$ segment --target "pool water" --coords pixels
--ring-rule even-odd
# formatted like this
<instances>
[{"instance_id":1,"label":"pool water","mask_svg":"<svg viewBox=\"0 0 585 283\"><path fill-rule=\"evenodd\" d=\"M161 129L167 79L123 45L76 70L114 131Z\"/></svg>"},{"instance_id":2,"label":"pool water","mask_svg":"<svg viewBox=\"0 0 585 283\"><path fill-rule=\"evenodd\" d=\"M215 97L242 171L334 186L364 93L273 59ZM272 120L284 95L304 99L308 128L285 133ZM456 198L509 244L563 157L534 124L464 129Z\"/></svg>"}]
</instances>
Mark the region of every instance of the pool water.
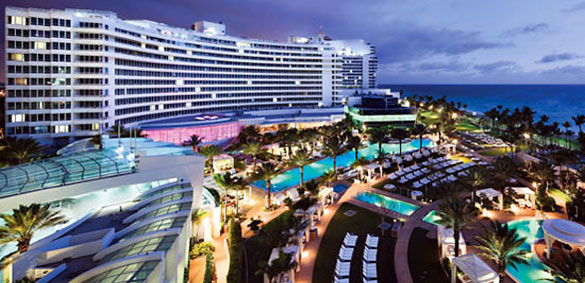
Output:
<instances>
[{"instance_id":1,"label":"pool water","mask_svg":"<svg viewBox=\"0 0 585 283\"><path fill-rule=\"evenodd\" d=\"M278 175L271 180L271 192L279 192L300 185L300 172L299 168L295 168ZM303 177L305 182L319 177L333 168L333 157L327 157L304 167ZM355 151L349 151L341 155L337 156L336 165L337 167L344 166L349 167L355 160ZM375 158L377 154L378 148L378 144L370 144L369 146L358 151L358 158L362 156L369 160ZM402 143L402 152L419 149L419 139L414 139L411 143ZM383 144L382 148L387 154L399 153L399 144ZM259 180L252 183L254 186L265 189L266 185L264 180ZM422 145L425 147L431 145L432 141L430 140L423 139Z\"/></svg>"},{"instance_id":2,"label":"pool water","mask_svg":"<svg viewBox=\"0 0 585 283\"><path fill-rule=\"evenodd\" d=\"M415 211L420 207L420 206L412 204L396 199L379 194L370 192L362 192L354 197L359 200L376 206L385 208L404 215L409 216Z\"/></svg>"},{"instance_id":3,"label":"pool water","mask_svg":"<svg viewBox=\"0 0 585 283\"><path fill-rule=\"evenodd\" d=\"M422 220L425 222L435 225L440 225L438 222L439 218L440 218L435 210L433 210L428 213L427 214Z\"/></svg>"},{"instance_id":4,"label":"pool water","mask_svg":"<svg viewBox=\"0 0 585 283\"><path fill-rule=\"evenodd\" d=\"M530 264L521 264L517 265L517 269L510 267L507 268L507 272L520 283L543 282L550 282L545 279L552 279L552 276L544 270L550 269L544 263L540 261L536 255L532 253L532 243L543 238L543 231L541 227L542 223L542 220L519 220L508 222L509 228L516 228L518 236L527 238L526 243L519 248L530 251L528 262Z\"/></svg>"},{"instance_id":5,"label":"pool water","mask_svg":"<svg viewBox=\"0 0 585 283\"><path fill-rule=\"evenodd\" d=\"M343 192L350 187L346 184L343 183L339 183L333 186L333 190L334 192L339 193Z\"/></svg>"}]
</instances>

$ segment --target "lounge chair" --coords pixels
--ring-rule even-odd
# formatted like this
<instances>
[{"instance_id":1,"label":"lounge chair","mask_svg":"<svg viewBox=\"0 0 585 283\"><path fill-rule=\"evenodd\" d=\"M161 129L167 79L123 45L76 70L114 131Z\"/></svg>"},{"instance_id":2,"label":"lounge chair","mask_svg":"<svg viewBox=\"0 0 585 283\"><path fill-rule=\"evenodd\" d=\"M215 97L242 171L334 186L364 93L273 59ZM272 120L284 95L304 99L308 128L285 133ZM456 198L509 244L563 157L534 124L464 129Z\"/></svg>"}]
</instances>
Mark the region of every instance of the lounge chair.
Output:
<instances>
[{"instance_id":1,"label":"lounge chair","mask_svg":"<svg viewBox=\"0 0 585 283\"><path fill-rule=\"evenodd\" d=\"M351 262L343 262L338 260L336 264L335 270L336 278L338 278L349 277L350 273L351 266Z\"/></svg>"},{"instance_id":2,"label":"lounge chair","mask_svg":"<svg viewBox=\"0 0 585 283\"><path fill-rule=\"evenodd\" d=\"M346 233L343 243L344 246L347 247L355 247L355 246L357 242L358 237L357 235L353 235L349 233Z\"/></svg>"},{"instance_id":3,"label":"lounge chair","mask_svg":"<svg viewBox=\"0 0 585 283\"><path fill-rule=\"evenodd\" d=\"M354 249L355 248L347 248L343 246L342 246L339 251L339 255L338 256L339 260L344 261L351 261L353 255Z\"/></svg>"},{"instance_id":4,"label":"lounge chair","mask_svg":"<svg viewBox=\"0 0 585 283\"><path fill-rule=\"evenodd\" d=\"M370 236L372 235L368 234L366 240L366 246L371 249L376 249L378 246L379 241L379 237L375 236Z\"/></svg>"}]
</instances>

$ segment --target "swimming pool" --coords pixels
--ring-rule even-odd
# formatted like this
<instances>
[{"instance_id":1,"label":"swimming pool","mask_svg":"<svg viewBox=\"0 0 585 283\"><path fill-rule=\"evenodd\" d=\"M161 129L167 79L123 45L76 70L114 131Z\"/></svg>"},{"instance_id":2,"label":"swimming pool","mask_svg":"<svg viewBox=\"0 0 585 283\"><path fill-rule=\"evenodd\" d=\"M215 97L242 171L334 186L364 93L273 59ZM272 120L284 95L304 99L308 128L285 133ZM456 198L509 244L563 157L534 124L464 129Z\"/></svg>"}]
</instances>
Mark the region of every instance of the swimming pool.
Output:
<instances>
[{"instance_id":1,"label":"swimming pool","mask_svg":"<svg viewBox=\"0 0 585 283\"><path fill-rule=\"evenodd\" d=\"M299 168L295 168L278 175L271 180L271 192L278 192L300 185L300 172ZM327 157L304 167L303 177L305 182L319 177L333 168L333 157ZM350 166L355 160L355 151L349 151L341 155L337 156L337 167L344 166ZM378 148L378 144L371 144L367 147L359 150L358 157L364 157L369 160L373 159L377 154ZM416 139L411 142L402 144L402 152L418 149L420 140ZM390 154L399 152L399 144L383 144L382 148L386 152ZM259 180L252 183L254 186L265 189L266 185L264 180ZM427 140L423 139L423 148L431 145L432 140Z\"/></svg>"},{"instance_id":2,"label":"swimming pool","mask_svg":"<svg viewBox=\"0 0 585 283\"><path fill-rule=\"evenodd\" d=\"M370 192L362 192L354 197L359 200L376 206L385 208L404 215L409 216L415 211L420 207L420 206L412 204L396 199L379 194Z\"/></svg>"},{"instance_id":3,"label":"swimming pool","mask_svg":"<svg viewBox=\"0 0 585 283\"><path fill-rule=\"evenodd\" d=\"M435 225L439 225L439 223L437 222L439 218L436 211L435 210L431 210L422 220L425 222Z\"/></svg>"},{"instance_id":4,"label":"swimming pool","mask_svg":"<svg viewBox=\"0 0 585 283\"><path fill-rule=\"evenodd\" d=\"M337 193L339 193L343 192L351 186L348 185L343 183L339 183L333 186L333 191Z\"/></svg>"},{"instance_id":5,"label":"swimming pool","mask_svg":"<svg viewBox=\"0 0 585 283\"><path fill-rule=\"evenodd\" d=\"M542 220L517 220L508 222L509 228L516 228L518 236L527 238L526 243L519 248L529 251L529 264L521 264L517 265L517 269L510 267L507 268L507 272L520 283L539 282L551 282L542 279L552 279L551 275L544 270L550 269L544 263L540 261L536 255L532 253L532 243L543 238L543 231L541 227L542 223Z\"/></svg>"}]
</instances>

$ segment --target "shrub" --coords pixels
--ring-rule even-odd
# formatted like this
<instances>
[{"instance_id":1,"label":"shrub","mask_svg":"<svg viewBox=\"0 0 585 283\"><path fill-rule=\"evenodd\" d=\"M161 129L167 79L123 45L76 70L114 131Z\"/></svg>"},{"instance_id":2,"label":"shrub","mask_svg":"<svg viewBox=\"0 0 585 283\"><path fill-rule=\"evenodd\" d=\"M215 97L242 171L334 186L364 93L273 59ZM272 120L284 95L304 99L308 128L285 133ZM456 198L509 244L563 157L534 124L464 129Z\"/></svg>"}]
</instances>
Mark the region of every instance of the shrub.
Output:
<instances>
[{"instance_id":1,"label":"shrub","mask_svg":"<svg viewBox=\"0 0 585 283\"><path fill-rule=\"evenodd\" d=\"M214 258L213 254L209 253L210 254L206 254L206 263L204 276L203 283L212 283L214 278L214 268L215 270L214 262Z\"/></svg>"},{"instance_id":2,"label":"shrub","mask_svg":"<svg viewBox=\"0 0 585 283\"><path fill-rule=\"evenodd\" d=\"M215 250L215 248L213 244L209 242L202 242L194 245L190 253L191 259L194 259L202 255L207 255L212 254Z\"/></svg>"},{"instance_id":3,"label":"shrub","mask_svg":"<svg viewBox=\"0 0 585 283\"><path fill-rule=\"evenodd\" d=\"M286 207L290 209L293 205L293 202L291 198L289 197L288 197L284 199L283 202Z\"/></svg>"},{"instance_id":4,"label":"shrub","mask_svg":"<svg viewBox=\"0 0 585 283\"><path fill-rule=\"evenodd\" d=\"M226 279L228 283L239 283L241 280L241 271L240 269L241 265L242 245L242 241L241 228L240 223L234 220L235 219L230 219L229 223L228 236L228 246L230 258L228 273Z\"/></svg>"}]
</instances>

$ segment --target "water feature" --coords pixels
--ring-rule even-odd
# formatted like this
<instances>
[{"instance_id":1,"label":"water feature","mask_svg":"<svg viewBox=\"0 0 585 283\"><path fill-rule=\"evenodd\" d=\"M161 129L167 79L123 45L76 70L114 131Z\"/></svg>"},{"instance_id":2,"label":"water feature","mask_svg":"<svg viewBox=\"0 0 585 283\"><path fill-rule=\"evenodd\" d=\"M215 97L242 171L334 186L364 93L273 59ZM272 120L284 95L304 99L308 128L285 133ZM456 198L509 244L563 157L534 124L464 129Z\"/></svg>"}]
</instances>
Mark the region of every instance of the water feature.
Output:
<instances>
[{"instance_id":1,"label":"water feature","mask_svg":"<svg viewBox=\"0 0 585 283\"><path fill-rule=\"evenodd\" d=\"M275 177L271 181L271 192L278 192L300 185L300 171L298 167L287 171ZM303 177L305 182L319 177L333 168L333 157L327 157L304 167ZM336 165L337 167L344 166L350 166L355 160L355 151L349 151L341 155L337 156ZM378 149L378 144L371 144L367 147L359 150L358 157L364 156L366 159L370 160L376 157ZM402 143L402 152L419 149L419 139L415 139L408 143ZM387 153L391 154L399 152L399 144L383 144L383 150ZM251 184L260 188L265 188L266 186L264 180L260 180ZM431 145L433 141L429 140L423 139L423 148Z\"/></svg>"},{"instance_id":2,"label":"water feature","mask_svg":"<svg viewBox=\"0 0 585 283\"><path fill-rule=\"evenodd\" d=\"M517 234L521 237L526 237L526 243L519 248L529 251L528 260L530 264L519 264L515 270L512 266L507 268L509 275L521 283L543 282L551 282L546 280L552 278L546 270L549 269L532 251L532 244L538 240L543 238L542 220L518 220L514 221L508 222L509 228L517 228Z\"/></svg>"},{"instance_id":3,"label":"water feature","mask_svg":"<svg viewBox=\"0 0 585 283\"><path fill-rule=\"evenodd\" d=\"M415 211L420 207L420 206L412 204L393 198L385 196L380 194L369 192L362 192L354 197L359 200L379 207L383 207L392 211L397 212L403 215L409 216Z\"/></svg>"},{"instance_id":4,"label":"water feature","mask_svg":"<svg viewBox=\"0 0 585 283\"><path fill-rule=\"evenodd\" d=\"M425 222L435 225L439 225L438 220L439 220L439 216L438 216L436 211L434 210L433 210L426 214L425 216L422 220Z\"/></svg>"}]
</instances>

